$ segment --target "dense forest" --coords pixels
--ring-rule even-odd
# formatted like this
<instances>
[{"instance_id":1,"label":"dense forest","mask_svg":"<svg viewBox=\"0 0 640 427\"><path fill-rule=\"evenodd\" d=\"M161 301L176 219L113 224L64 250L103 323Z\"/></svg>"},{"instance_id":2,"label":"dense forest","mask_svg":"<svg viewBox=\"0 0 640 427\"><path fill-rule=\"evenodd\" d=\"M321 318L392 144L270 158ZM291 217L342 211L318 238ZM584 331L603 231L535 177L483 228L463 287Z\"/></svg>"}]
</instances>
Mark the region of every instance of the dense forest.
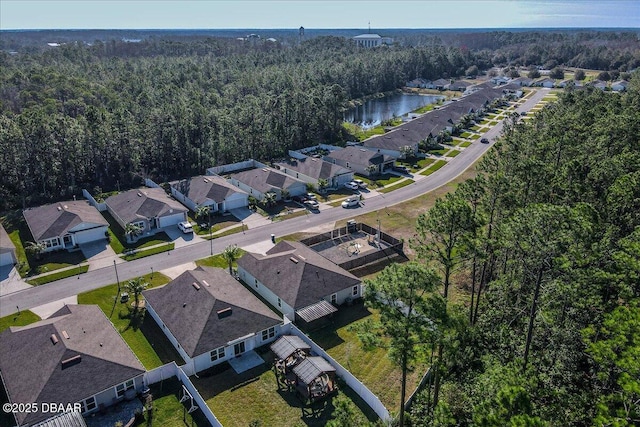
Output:
<instances>
[{"instance_id":1,"label":"dense forest","mask_svg":"<svg viewBox=\"0 0 640 427\"><path fill-rule=\"evenodd\" d=\"M443 295L447 308L431 319L430 327L407 337L409 354L431 353L434 369L431 381L414 404L409 419L412 426L632 426L640 423L640 81L636 78L629 92L622 96L597 90L569 91L525 124L514 120L507 125L503 139L482 159L480 174L440 200L417 220L417 236L412 243L425 267L434 268L440 281L438 296ZM436 312L433 300L424 313ZM373 286L387 286L393 279L382 284L373 279Z\"/></svg>"},{"instance_id":2,"label":"dense forest","mask_svg":"<svg viewBox=\"0 0 640 427\"><path fill-rule=\"evenodd\" d=\"M278 41L240 41L233 38L195 36L173 37L149 37L135 43L115 39L65 43L54 48L17 43L20 33L3 33L3 50L0 54L0 210L30 206L78 194L81 188L110 190L138 185L147 175L161 181L201 173L208 166L252 157L266 161L284 155L288 149L324 142L340 144L350 139L342 125L342 112L350 100L400 88L408 80L418 77L433 79L460 76L472 65L484 70L494 65L509 65L551 61L555 64L594 66L625 71L640 65L640 44L635 33L523 33L495 32L466 34L447 33L432 35L399 34L398 43L389 48L369 50L358 49L349 38L329 36Z\"/></svg>"}]
</instances>

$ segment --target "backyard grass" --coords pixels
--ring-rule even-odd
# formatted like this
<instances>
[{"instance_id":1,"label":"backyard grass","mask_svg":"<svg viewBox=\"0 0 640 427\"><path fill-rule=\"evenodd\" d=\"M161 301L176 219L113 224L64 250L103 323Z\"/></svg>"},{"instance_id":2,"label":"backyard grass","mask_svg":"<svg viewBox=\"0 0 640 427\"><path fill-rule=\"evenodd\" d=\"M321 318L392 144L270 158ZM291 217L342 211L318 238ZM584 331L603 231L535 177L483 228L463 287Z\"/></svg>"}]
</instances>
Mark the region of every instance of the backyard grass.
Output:
<instances>
[{"instance_id":1,"label":"backyard grass","mask_svg":"<svg viewBox=\"0 0 640 427\"><path fill-rule=\"evenodd\" d=\"M185 363L166 338L151 316L146 316L144 309L140 310L134 315L132 305L133 296L125 303L120 302L117 284L111 284L93 291L78 294L78 304L97 304L113 324L115 328L127 343L147 370L153 369L173 360L179 365ZM157 272L143 276L143 281L150 284L149 289L168 283L171 279L163 274ZM121 283L120 292L124 291L124 283Z\"/></svg>"},{"instance_id":2,"label":"backyard grass","mask_svg":"<svg viewBox=\"0 0 640 427\"><path fill-rule=\"evenodd\" d=\"M309 406L305 405L294 393L279 387L272 367L274 355L266 346L257 350L266 362L262 365L238 375L226 362L209 370L199 373L199 378L191 377L192 381L215 415L224 426L276 426L280 427L297 426L325 426L332 417L335 408L333 403L338 396L344 396L354 402L353 408L359 420L355 425L361 425L366 418L374 422L377 418L375 414L345 383L340 383L339 392Z\"/></svg>"},{"instance_id":3,"label":"backyard grass","mask_svg":"<svg viewBox=\"0 0 640 427\"><path fill-rule=\"evenodd\" d=\"M135 252L126 254L123 256L121 258L127 261L131 261L164 252L170 251L174 249L175 245L172 241L172 243L168 243L164 245L153 247L149 249L143 250L136 250Z\"/></svg>"},{"instance_id":4,"label":"backyard grass","mask_svg":"<svg viewBox=\"0 0 640 427\"><path fill-rule=\"evenodd\" d=\"M398 189L409 185L415 182L414 180L410 179L406 179L404 180L399 182L399 183L389 186L386 187L379 190L378 191L382 193L387 193Z\"/></svg>"},{"instance_id":5,"label":"backyard grass","mask_svg":"<svg viewBox=\"0 0 640 427\"><path fill-rule=\"evenodd\" d=\"M86 273L89 267L88 265L83 265L72 268L41 276L33 279L27 280L27 283L36 286L48 283L65 278Z\"/></svg>"},{"instance_id":6,"label":"backyard grass","mask_svg":"<svg viewBox=\"0 0 640 427\"><path fill-rule=\"evenodd\" d=\"M12 326L24 326L41 320L39 316L34 313L30 311L21 311L18 313L16 313L0 318L0 332Z\"/></svg>"},{"instance_id":7,"label":"backyard grass","mask_svg":"<svg viewBox=\"0 0 640 427\"><path fill-rule=\"evenodd\" d=\"M146 425L152 427L184 427L188 426L207 427L210 425L200 410L189 414L185 413L189 408L190 402L181 403L180 399L182 396L182 386L176 377L168 379L150 386L150 391L153 398L153 415L150 421L146 412L145 415L145 422L136 425Z\"/></svg>"},{"instance_id":8,"label":"backyard grass","mask_svg":"<svg viewBox=\"0 0 640 427\"><path fill-rule=\"evenodd\" d=\"M400 392L401 370L395 366L388 357L385 349L364 350L352 325L356 325L363 322L367 319L375 320L380 319L378 313L367 308L362 304L357 304L346 310L341 310L335 315L332 326L310 333L310 337L331 356L367 386L381 401L389 411L397 411L400 400ZM409 374L407 384L408 395L414 390L428 366L420 366Z\"/></svg>"}]
</instances>

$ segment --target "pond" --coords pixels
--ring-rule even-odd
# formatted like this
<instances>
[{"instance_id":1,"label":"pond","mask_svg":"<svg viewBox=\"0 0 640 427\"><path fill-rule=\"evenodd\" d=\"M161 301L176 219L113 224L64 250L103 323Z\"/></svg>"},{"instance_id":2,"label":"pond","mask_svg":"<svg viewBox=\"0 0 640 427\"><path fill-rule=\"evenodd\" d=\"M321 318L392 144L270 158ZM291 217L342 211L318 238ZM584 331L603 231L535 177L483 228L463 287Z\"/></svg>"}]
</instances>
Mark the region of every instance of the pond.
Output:
<instances>
[{"instance_id":1,"label":"pond","mask_svg":"<svg viewBox=\"0 0 640 427\"><path fill-rule=\"evenodd\" d=\"M435 103L445 97L438 95L424 95L400 93L394 93L394 94L379 98L372 99L363 104L348 110L344 113L344 121L356 124L366 129L379 125L384 121L396 117L400 117L410 112L427 105Z\"/></svg>"}]
</instances>

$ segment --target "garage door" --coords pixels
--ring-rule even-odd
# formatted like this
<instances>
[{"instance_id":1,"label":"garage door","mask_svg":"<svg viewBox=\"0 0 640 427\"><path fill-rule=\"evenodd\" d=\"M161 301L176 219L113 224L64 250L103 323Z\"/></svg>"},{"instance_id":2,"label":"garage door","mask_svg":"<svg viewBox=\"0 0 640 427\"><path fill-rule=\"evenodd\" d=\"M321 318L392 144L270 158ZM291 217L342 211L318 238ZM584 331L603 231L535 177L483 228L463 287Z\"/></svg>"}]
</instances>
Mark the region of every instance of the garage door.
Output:
<instances>
[{"instance_id":1,"label":"garage door","mask_svg":"<svg viewBox=\"0 0 640 427\"><path fill-rule=\"evenodd\" d=\"M248 197L245 195L239 195L236 197L231 197L227 200L225 202L225 208L228 212L230 210L248 206Z\"/></svg>"},{"instance_id":2,"label":"garage door","mask_svg":"<svg viewBox=\"0 0 640 427\"><path fill-rule=\"evenodd\" d=\"M107 231L107 227L99 227L94 229L86 230L75 233L75 244L82 244L99 240L106 238L105 233Z\"/></svg>"},{"instance_id":3,"label":"garage door","mask_svg":"<svg viewBox=\"0 0 640 427\"><path fill-rule=\"evenodd\" d=\"M183 212L178 214L170 215L168 216L159 218L159 228L162 228L171 226L176 225L181 222L185 220L185 216Z\"/></svg>"}]
</instances>

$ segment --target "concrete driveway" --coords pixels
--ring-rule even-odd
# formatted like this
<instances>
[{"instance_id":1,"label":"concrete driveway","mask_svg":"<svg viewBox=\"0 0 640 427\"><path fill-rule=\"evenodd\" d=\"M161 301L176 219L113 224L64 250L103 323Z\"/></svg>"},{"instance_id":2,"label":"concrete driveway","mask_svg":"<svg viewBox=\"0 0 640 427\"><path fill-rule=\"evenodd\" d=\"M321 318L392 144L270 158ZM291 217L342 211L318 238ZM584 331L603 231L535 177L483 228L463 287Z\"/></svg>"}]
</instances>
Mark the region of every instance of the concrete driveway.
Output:
<instances>
[{"instance_id":1,"label":"concrete driveway","mask_svg":"<svg viewBox=\"0 0 640 427\"><path fill-rule=\"evenodd\" d=\"M113 250L106 239L81 245L80 248L89 265L89 270L94 270L113 265L114 259L118 263L124 262Z\"/></svg>"}]
</instances>

